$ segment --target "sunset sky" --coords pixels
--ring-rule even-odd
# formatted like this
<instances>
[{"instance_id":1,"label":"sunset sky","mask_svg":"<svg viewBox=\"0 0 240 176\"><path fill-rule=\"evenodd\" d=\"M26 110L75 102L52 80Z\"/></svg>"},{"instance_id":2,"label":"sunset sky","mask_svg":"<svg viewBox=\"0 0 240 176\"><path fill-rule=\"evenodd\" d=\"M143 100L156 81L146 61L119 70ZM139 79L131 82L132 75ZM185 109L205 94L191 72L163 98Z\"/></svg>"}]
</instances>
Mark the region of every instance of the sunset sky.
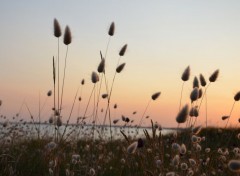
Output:
<instances>
[{"instance_id":1,"label":"sunset sky","mask_svg":"<svg viewBox=\"0 0 240 176\"><path fill-rule=\"evenodd\" d=\"M113 115L114 120L122 115L129 116L138 123L145 108L153 93L161 91L161 97L150 104L146 114L155 121L165 127L177 127L175 119L178 112L179 102L182 83L181 75L185 68L189 65L191 69L191 76L184 88L182 104L190 103L189 96L192 89L192 79L202 73L207 80L216 69L220 70L218 81L210 85L207 92L209 125L222 126L226 123L220 119L224 115L228 115L234 100L235 93L240 90L240 0L203 0L199 1L181 0L158 0L146 1L142 0L100 1L96 0L90 1L85 0L77 1L52 0L32 1L9 1L3 0L0 7L0 20L1 24L0 33L0 98L3 103L0 109L0 114L6 115L9 120L18 112L24 99L36 119L38 113L39 99L42 107L48 90L53 90L52 71L52 57L57 55L57 40L53 35L53 18L58 19L63 31L66 25L70 27L73 38L69 47L63 103L63 119L67 119L71 108L75 93L83 78L87 81L82 90L82 101L80 115L84 111L93 85L91 81L91 73L96 70L100 60L100 49L104 55L109 37L107 33L111 22L115 21L116 29L115 35L111 38L106 63L107 80L112 81L118 58L118 52L124 44L128 44L127 53L121 58L120 63L127 62L123 72L117 75L113 89L112 104L117 103L119 107ZM53 105L53 96L47 100L46 105L42 112L42 119L47 120L51 115L51 109ZM236 103L230 122L235 126L240 115L240 103ZM60 48L61 70L63 70L64 59L66 48L61 39ZM205 103L203 102L199 118L198 124L205 124ZM23 119L29 120L29 114L24 106L20 114ZM76 121L78 101L73 114L72 121ZM106 108L106 100L101 99L100 108ZM87 114L91 114L93 101L91 101L89 110ZM149 119L144 121L144 125L149 125ZM132 115L132 111L137 111L137 115Z\"/></svg>"}]
</instances>

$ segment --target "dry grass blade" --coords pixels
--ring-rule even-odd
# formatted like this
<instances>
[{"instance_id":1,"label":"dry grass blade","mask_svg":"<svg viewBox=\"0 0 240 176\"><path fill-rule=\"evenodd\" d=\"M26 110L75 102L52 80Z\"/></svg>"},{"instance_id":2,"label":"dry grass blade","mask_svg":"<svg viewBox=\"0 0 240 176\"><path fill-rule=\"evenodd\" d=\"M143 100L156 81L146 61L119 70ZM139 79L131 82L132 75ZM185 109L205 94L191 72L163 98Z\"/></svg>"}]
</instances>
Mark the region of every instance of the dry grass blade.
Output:
<instances>
[{"instance_id":1,"label":"dry grass blade","mask_svg":"<svg viewBox=\"0 0 240 176\"><path fill-rule=\"evenodd\" d=\"M144 171L148 174L146 175L154 176L154 175L151 171L147 170L146 170Z\"/></svg>"},{"instance_id":2,"label":"dry grass blade","mask_svg":"<svg viewBox=\"0 0 240 176\"><path fill-rule=\"evenodd\" d=\"M129 143L129 139L128 138L122 130L120 130L121 134L124 136L125 140Z\"/></svg>"},{"instance_id":3,"label":"dry grass blade","mask_svg":"<svg viewBox=\"0 0 240 176\"><path fill-rule=\"evenodd\" d=\"M151 123L153 136L153 139L155 139L156 135L156 128L155 128L152 120L151 118Z\"/></svg>"},{"instance_id":4,"label":"dry grass blade","mask_svg":"<svg viewBox=\"0 0 240 176\"><path fill-rule=\"evenodd\" d=\"M145 129L143 129L143 131L145 135L147 140L150 141L151 139L149 134L147 130Z\"/></svg>"}]
</instances>

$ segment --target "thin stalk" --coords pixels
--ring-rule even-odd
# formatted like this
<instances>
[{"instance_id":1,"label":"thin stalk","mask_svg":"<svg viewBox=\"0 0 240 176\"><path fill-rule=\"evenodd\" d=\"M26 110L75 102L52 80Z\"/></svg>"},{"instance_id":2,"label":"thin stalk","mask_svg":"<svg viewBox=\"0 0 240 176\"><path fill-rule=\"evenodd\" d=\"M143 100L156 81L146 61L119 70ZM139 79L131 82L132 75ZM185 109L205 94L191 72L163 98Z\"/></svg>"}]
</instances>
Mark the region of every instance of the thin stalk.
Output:
<instances>
[{"instance_id":1,"label":"thin stalk","mask_svg":"<svg viewBox=\"0 0 240 176\"><path fill-rule=\"evenodd\" d=\"M227 122L224 129L226 129L227 126L232 113L234 106L236 102L235 100L234 102L231 109L229 116L227 120Z\"/></svg>"},{"instance_id":2,"label":"thin stalk","mask_svg":"<svg viewBox=\"0 0 240 176\"><path fill-rule=\"evenodd\" d=\"M86 108L84 113L83 118L85 118L87 112L90 102L92 95L96 85L94 84L93 88L90 95ZM79 127L78 135L76 136L79 136L80 132L81 129ZM83 121L83 120L82 119L82 121Z\"/></svg>"},{"instance_id":3,"label":"thin stalk","mask_svg":"<svg viewBox=\"0 0 240 176\"><path fill-rule=\"evenodd\" d=\"M41 108L40 95L40 90L39 93L39 115L38 113L39 117L39 122L38 135L38 141L40 138L40 123L41 119L40 121L41 117L40 118L41 114Z\"/></svg>"},{"instance_id":4,"label":"thin stalk","mask_svg":"<svg viewBox=\"0 0 240 176\"><path fill-rule=\"evenodd\" d=\"M211 82L209 82L209 83L205 89L204 93L203 94L198 108L198 113L200 111L201 105L204 97L206 93L209 86L210 86Z\"/></svg>"},{"instance_id":5,"label":"thin stalk","mask_svg":"<svg viewBox=\"0 0 240 176\"><path fill-rule=\"evenodd\" d=\"M206 135L205 133L206 139L205 138L206 148L207 146L207 140L208 142L207 134L208 120L208 115L207 102L207 94L206 92L205 101L205 106L206 120Z\"/></svg>"},{"instance_id":6,"label":"thin stalk","mask_svg":"<svg viewBox=\"0 0 240 176\"><path fill-rule=\"evenodd\" d=\"M46 103L47 103L48 97L46 97L44 101L44 103L41 108L40 111L42 112L45 107Z\"/></svg>"},{"instance_id":7,"label":"thin stalk","mask_svg":"<svg viewBox=\"0 0 240 176\"><path fill-rule=\"evenodd\" d=\"M93 129L92 128L93 132L92 131L93 138L93 142L94 140L94 134L96 122L95 110L96 106L94 105L96 105L95 101L96 97L96 91L94 88L94 102L93 115L93 121L92 123Z\"/></svg>"},{"instance_id":8,"label":"thin stalk","mask_svg":"<svg viewBox=\"0 0 240 176\"><path fill-rule=\"evenodd\" d=\"M53 95L54 101L54 107L53 108L55 113L56 109L56 100L55 102L56 98L56 94L55 96L56 92L56 85L55 81L56 77L56 73L55 60L53 56L53 80L54 90L53 94L55 95Z\"/></svg>"},{"instance_id":9,"label":"thin stalk","mask_svg":"<svg viewBox=\"0 0 240 176\"><path fill-rule=\"evenodd\" d=\"M181 109L181 107L182 95L185 82L184 80L183 82L181 90L180 101L179 108L179 112Z\"/></svg>"},{"instance_id":10,"label":"thin stalk","mask_svg":"<svg viewBox=\"0 0 240 176\"><path fill-rule=\"evenodd\" d=\"M109 119L110 127L111 141L112 139L112 134L111 125L111 121L110 108L109 110L110 105L110 101L113 89L113 87L115 80L117 72L115 71L113 79L111 86L110 92L108 98L108 103L104 119L104 126L105 124L107 113L108 111L109 113ZM117 63L117 67L116 68L120 65L119 64L121 56L120 56Z\"/></svg>"},{"instance_id":11,"label":"thin stalk","mask_svg":"<svg viewBox=\"0 0 240 176\"><path fill-rule=\"evenodd\" d=\"M210 86L211 82L209 82L209 83L205 89L205 90L202 96L198 109L198 113L200 114L200 110L203 99L206 93L209 86ZM193 126L195 126L196 123L198 118L195 118L195 122L194 120Z\"/></svg>"},{"instance_id":12,"label":"thin stalk","mask_svg":"<svg viewBox=\"0 0 240 176\"><path fill-rule=\"evenodd\" d=\"M59 94L60 92L59 91L60 87L60 83L59 78L60 80L59 72L60 68L59 59L59 37L58 40L58 53L57 57L58 67L57 71L58 69L58 77L57 75L58 79L58 113L60 109L59 104ZM54 84L55 84L55 83L54 82ZM55 108L55 110L56 110L56 109Z\"/></svg>"},{"instance_id":13,"label":"thin stalk","mask_svg":"<svg viewBox=\"0 0 240 176\"><path fill-rule=\"evenodd\" d=\"M231 134L229 138L228 136L228 142L226 143L226 147L228 147L232 137L234 133L234 129L238 129L238 127L239 123L237 124L236 125L231 131Z\"/></svg>"},{"instance_id":14,"label":"thin stalk","mask_svg":"<svg viewBox=\"0 0 240 176\"><path fill-rule=\"evenodd\" d=\"M81 101L79 101L78 110L78 117L79 119L80 107ZM82 97L82 87L83 87L82 85L80 92L80 97Z\"/></svg>"},{"instance_id":15,"label":"thin stalk","mask_svg":"<svg viewBox=\"0 0 240 176\"><path fill-rule=\"evenodd\" d=\"M107 95L109 93L107 80L106 75L106 68L103 73L104 74L104 78ZM111 38L111 37L110 35L107 43L107 46L105 52L105 57L104 58L106 62L108 50ZM106 115L109 108L107 108L104 119L103 125L105 125ZM110 127L111 125L111 120L110 122ZM110 111L109 109L109 113L110 115ZM102 130L103 132L103 128L102 126ZM101 80L102 82L102 79Z\"/></svg>"},{"instance_id":16,"label":"thin stalk","mask_svg":"<svg viewBox=\"0 0 240 176\"><path fill-rule=\"evenodd\" d=\"M186 128L191 126L190 120L191 122L191 117L189 115L189 119L188 117L186 123ZM193 102L191 104L191 109L194 107Z\"/></svg>"},{"instance_id":17,"label":"thin stalk","mask_svg":"<svg viewBox=\"0 0 240 176\"><path fill-rule=\"evenodd\" d=\"M29 113L30 117L32 120L36 131L38 132L38 130L35 122L32 114L30 111L29 107L27 105L25 101L24 103Z\"/></svg>"},{"instance_id":18,"label":"thin stalk","mask_svg":"<svg viewBox=\"0 0 240 176\"><path fill-rule=\"evenodd\" d=\"M207 94L206 92L205 101L205 106L206 120L206 129L208 126L208 116L207 103Z\"/></svg>"},{"instance_id":19,"label":"thin stalk","mask_svg":"<svg viewBox=\"0 0 240 176\"><path fill-rule=\"evenodd\" d=\"M68 118L67 123L65 126L64 131L63 133L60 141L62 141L63 138L69 123L73 110L76 100L77 95L79 90L79 86L78 88L75 95L71 110Z\"/></svg>"},{"instance_id":20,"label":"thin stalk","mask_svg":"<svg viewBox=\"0 0 240 176\"><path fill-rule=\"evenodd\" d=\"M142 115L140 122L138 126L138 129L140 127L143 121L143 118L150 104L152 99L151 98L148 102L148 103Z\"/></svg>"},{"instance_id":21,"label":"thin stalk","mask_svg":"<svg viewBox=\"0 0 240 176\"><path fill-rule=\"evenodd\" d=\"M93 88L90 95L86 108L84 113L83 118L85 117L87 112L90 101L93 93L96 85L94 84Z\"/></svg>"},{"instance_id":22,"label":"thin stalk","mask_svg":"<svg viewBox=\"0 0 240 176\"><path fill-rule=\"evenodd\" d=\"M100 99L101 88L102 84L103 74L101 74L100 85L98 91L99 89L97 97L97 103L96 107L95 118L98 118L98 110Z\"/></svg>"},{"instance_id":23,"label":"thin stalk","mask_svg":"<svg viewBox=\"0 0 240 176\"><path fill-rule=\"evenodd\" d=\"M111 36L110 35L107 43L107 46L105 52L105 57L104 55L105 61L107 56L109 45L111 40Z\"/></svg>"},{"instance_id":24,"label":"thin stalk","mask_svg":"<svg viewBox=\"0 0 240 176\"><path fill-rule=\"evenodd\" d=\"M23 106L25 103L25 97L24 99L17 114L18 114L17 119L18 121L18 118L22 110Z\"/></svg>"},{"instance_id":25,"label":"thin stalk","mask_svg":"<svg viewBox=\"0 0 240 176\"><path fill-rule=\"evenodd\" d=\"M59 111L61 115L62 106L63 92L65 80L65 75L67 63L67 59L68 49L68 44L67 47L65 59L64 70L63 81L62 86L61 99L60 107L60 111Z\"/></svg>"}]
</instances>

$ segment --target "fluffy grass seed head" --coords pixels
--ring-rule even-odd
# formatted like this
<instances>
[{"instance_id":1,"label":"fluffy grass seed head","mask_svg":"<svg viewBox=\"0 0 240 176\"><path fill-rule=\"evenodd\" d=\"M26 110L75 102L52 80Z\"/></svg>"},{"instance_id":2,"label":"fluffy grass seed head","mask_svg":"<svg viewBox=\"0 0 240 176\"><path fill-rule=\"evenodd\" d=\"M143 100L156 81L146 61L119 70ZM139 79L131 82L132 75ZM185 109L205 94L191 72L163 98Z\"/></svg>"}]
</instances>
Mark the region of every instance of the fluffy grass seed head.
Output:
<instances>
[{"instance_id":1,"label":"fluffy grass seed head","mask_svg":"<svg viewBox=\"0 0 240 176\"><path fill-rule=\"evenodd\" d=\"M121 64L116 68L116 72L118 73L122 73L121 72L124 68L126 64L127 63L123 63Z\"/></svg>"},{"instance_id":2,"label":"fluffy grass seed head","mask_svg":"<svg viewBox=\"0 0 240 176\"><path fill-rule=\"evenodd\" d=\"M238 132L237 137L240 141L240 133L239 134Z\"/></svg>"},{"instance_id":3,"label":"fluffy grass seed head","mask_svg":"<svg viewBox=\"0 0 240 176\"><path fill-rule=\"evenodd\" d=\"M181 169L181 170L185 171L186 169L187 171L188 167L187 163L181 163L181 167L180 165Z\"/></svg>"},{"instance_id":4,"label":"fluffy grass seed head","mask_svg":"<svg viewBox=\"0 0 240 176\"><path fill-rule=\"evenodd\" d=\"M59 127L62 126L62 121L60 116L58 116L56 121L56 125Z\"/></svg>"},{"instance_id":5,"label":"fluffy grass seed head","mask_svg":"<svg viewBox=\"0 0 240 176\"><path fill-rule=\"evenodd\" d=\"M70 30L69 26L66 26L64 34L64 38L63 41L65 45L69 45L72 41L71 31Z\"/></svg>"},{"instance_id":6,"label":"fluffy grass seed head","mask_svg":"<svg viewBox=\"0 0 240 176\"><path fill-rule=\"evenodd\" d=\"M78 154L73 154L72 157L72 162L73 164L77 164L80 160L80 155Z\"/></svg>"},{"instance_id":7,"label":"fluffy grass seed head","mask_svg":"<svg viewBox=\"0 0 240 176\"><path fill-rule=\"evenodd\" d=\"M91 77L92 83L94 83L94 84L98 82L99 81L99 77L97 73L96 72L92 72L92 76Z\"/></svg>"},{"instance_id":8,"label":"fluffy grass seed head","mask_svg":"<svg viewBox=\"0 0 240 176\"><path fill-rule=\"evenodd\" d=\"M190 157L189 162L191 166L195 166L197 164L195 160L191 158Z\"/></svg>"},{"instance_id":9,"label":"fluffy grass seed head","mask_svg":"<svg viewBox=\"0 0 240 176\"><path fill-rule=\"evenodd\" d=\"M50 90L47 92L47 96L50 97L52 94L52 90Z\"/></svg>"},{"instance_id":10,"label":"fluffy grass seed head","mask_svg":"<svg viewBox=\"0 0 240 176\"><path fill-rule=\"evenodd\" d=\"M89 172L89 174L90 176L94 176L96 173L94 169L92 167Z\"/></svg>"},{"instance_id":11,"label":"fluffy grass seed head","mask_svg":"<svg viewBox=\"0 0 240 176\"><path fill-rule=\"evenodd\" d=\"M157 92L153 94L151 98L153 99L151 100L155 100L160 96L161 92Z\"/></svg>"},{"instance_id":12,"label":"fluffy grass seed head","mask_svg":"<svg viewBox=\"0 0 240 176\"><path fill-rule=\"evenodd\" d=\"M54 36L58 38L59 37L60 37L62 33L61 32L61 28L57 19L55 17L54 22Z\"/></svg>"},{"instance_id":13,"label":"fluffy grass seed head","mask_svg":"<svg viewBox=\"0 0 240 176\"><path fill-rule=\"evenodd\" d=\"M52 124L54 120L53 116L52 115L49 119L49 123Z\"/></svg>"},{"instance_id":14,"label":"fluffy grass seed head","mask_svg":"<svg viewBox=\"0 0 240 176\"><path fill-rule=\"evenodd\" d=\"M119 120L120 119L115 119L114 121L113 119L113 124L117 124Z\"/></svg>"},{"instance_id":15,"label":"fluffy grass seed head","mask_svg":"<svg viewBox=\"0 0 240 176\"><path fill-rule=\"evenodd\" d=\"M187 176L193 176L194 174L194 172L190 167L187 172Z\"/></svg>"},{"instance_id":16,"label":"fluffy grass seed head","mask_svg":"<svg viewBox=\"0 0 240 176\"><path fill-rule=\"evenodd\" d=\"M199 90L196 86L192 91L190 95L190 98L192 102L196 101L199 97Z\"/></svg>"},{"instance_id":17,"label":"fluffy grass seed head","mask_svg":"<svg viewBox=\"0 0 240 176\"><path fill-rule=\"evenodd\" d=\"M2 123L4 124L2 124L5 129L8 125L8 120L7 120Z\"/></svg>"},{"instance_id":18,"label":"fluffy grass seed head","mask_svg":"<svg viewBox=\"0 0 240 176\"><path fill-rule=\"evenodd\" d=\"M194 117L198 117L199 116L199 112L196 106L193 110L193 115Z\"/></svg>"},{"instance_id":19,"label":"fluffy grass seed head","mask_svg":"<svg viewBox=\"0 0 240 176\"><path fill-rule=\"evenodd\" d=\"M202 97L203 93L203 92L202 88L200 88L198 93L199 93L198 99L200 99Z\"/></svg>"},{"instance_id":20,"label":"fluffy grass seed head","mask_svg":"<svg viewBox=\"0 0 240 176\"><path fill-rule=\"evenodd\" d=\"M157 159L159 160L156 160L156 165L159 169L162 163L161 160Z\"/></svg>"},{"instance_id":21,"label":"fluffy grass seed head","mask_svg":"<svg viewBox=\"0 0 240 176\"><path fill-rule=\"evenodd\" d=\"M229 116L222 116L222 120L225 120L229 118Z\"/></svg>"},{"instance_id":22,"label":"fluffy grass seed head","mask_svg":"<svg viewBox=\"0 0 240 176\"><path fill-rule=\"evenodd\" d=\"M192 143L197 143L198 141L198 136L194 135L192 135L191 139Z\"/></svg>"},{"instance_id":23,"label":"fluffy grass seed head","mask_svg":"<svg viewBox=\"0 0 240 176\"><path fill-rule=\"evenodd\" d=\"M116 23L112 22L109 28L108 34L110 35L108 36L113 36L115 32L115 24Z\"/></svg>"},{"instance_id":24,"label":"fluffy grass seed head","mask_svg":"<svg viewBox=\"0 0 240 176\"><path fill-rule=\"evenodd\" d=\"M85 83L85 79L82 79L81 84L82 85L86 84Z\"/></svg>"},{"instance_id":25,"label":"fluffy grass seed head","mask_svg":"<svg viewBox=\"0 0 240 176\"><path fill-rule=\"evenodd\" d=\"M131 154L135 153L136 149L137 149L138 143L136 140L135 142L134 142L128 146L127 151L130 155Z\"/></svg>"},{"instance_id":26,"label":"fluffy grass seed head","mask_svg":"<svg viewBox=\"0 0 240 176\"><path fill-rule=\"evenodd\" d=\"M180 161L180 156L179 155L175 155L172 161L172 165L174 166L178 166Z\"/></svg>"},{"instance_id":27,"label":"fluffy grass seed head","mask_svg":"<svg viewBox=\"0 0 240 176\"><path fill-rule=\"evenodd\" d=\"M184 145L183 143L180 147L180 152L182 155L186 154L187 151L185 143Z\"/></svg>"},{"instance_id":28,"label":"fluffy grass seed head","mask_svg":"<svg viewBox=\"0 0 240 176\"><path fill-rule=\"evenodd\" d=\"M102 94L102 98L104 99L108 97L108 94Z\"/></svg>"},{"instance_id":29,"label":"fluffy grass seed head","mask_svg":"<svg viewBox=\"0 0 240 176\"><path fill-rule=\"evenodd\" d=\"M183 81L188 81L190 76L190 66L188 66L184 71L181 78Z\"/></svg>"},{"instance_id":30,"label":"fluffy grass seed head","mask_svg":"<svg viewBox=\"0 0 240 176\"><path fill-rule=\"evenodd\" d=\"M58 145L54 142L52 141L48 143L45 147L46 149L52 151L50 150L54 150L57 146Z\"/></svg>"},{"instance_id":31,"label":"fluffy grass seed head","mask_svg":"<svg viewBox=\"0 0 240 176\"><path fill-rule=\"evenodd\" d=\"M213 72L211 76L209 78L210 83L211 82L215 82L217 79L219 75L219 69L217 69L217 70Z\"/></svg>"},{"instance_id":32,"label":"fluffy grass seed head","mask_svg":"<svg viewBox=\"0 0 240 176\"><path fill-rule=\"evenodd\" d=\"M208 153L212 150L210 148L205 148L205 153Z\"/></svg>"},{"instance_id":33,"label":"fluffy grass seed head","mask_svg":"<svg viewBox=\"0 0 240 176\"><path fill-rule=\"evenodd\" d=\"M194 117L194 115L195 107L191 107L189 114L190 117Z\"/></svg>"},{"instance_id":34,"label":"fluffy grass seed head","mask_svg":"<svg viewBox=\"0 0 240 176\"><path fill-rule=\"evenodd\" d=\"M123 157L120 161L122 165L123 163L123 166L126 162L126 161Z\"/></svg>"},{"instance_id":35,"label":"fluffy grass seed head","mask_svg":"<svg viewBox=\"0 0 240 176\"><path fill-rule=\"evenodd\" d=\"M199 77L201 86L204 87L206 86L206 81L203 75L201 73Z\"/></svg>"},{"instance_id":36,"label":"fluffy grass seed head","mask_svg":"<svg viewBox=\"0 0 240 176\"><path fill-rule=\"evenodd\" d=\"M202 129L202 126L200 125L198 126L196 126L196 127L192 129L192 133L196 135L199 134Z\"/></svg>"},{"instance_id":37,"label":"fluffy grass seed head","mask_svg":"<svg viewBox=\"0 0 240 176\"><path fill-rule=\"evenodd\" d=\"M179 152L181 147L180 146L178 143L173 143L172 146L172 150L175 152Z\"/></svg>"},{"instance_id":38,"label":"fluffy grass seed head","mask_svg":"<svg viewBox=\"0 0 240 176\"><path fill-rule=\"evenodd\" d=\"M101 62L99 64L98 69L97 69L99 73L104 73L105 71L105 59L101 59Z\"/></svg>"},{"instance_id":39,"label":"fluffy grass seed head","mask_svg":"<svg viewBox=\"0 0 240 176\"><path fill-rule=\"evenodd\" d=\"M228 164L228 168L233 172L240 173L240 160L230 160Z\"/></svg>"},{"instance_id":40,"label":"fluffy grass seed head","mask_svg":"<svg viewBox=\"0 0 240 176\"><path fill-rule=\"evenodd\" d=\"M193 80L193 88L197 87L198 89L199 87L199 82L197 77L195 76Z\"/></svg>"},{"instance_id":41,"label":"fluffy grass seed head","mask_svg":"<svg viewBox=\"0 0 240 176\"><path fill-rule=\"evenodd\" d=\"M234 99L235 101L239 101L240 99L240 91L239 91L235 94Z\"/></svg>"},{"instance_id":42,"label":"fluffy grass seed head","mask_svg":"<svg viewBox=\"0 0 240 176\"><path fill-rule=\"evenodd\" d=\"M195 147L196 151L200 152L202 149L201 145L197 143L196 142ZM199 138L198 137L198 139L199 139Z\"/></svg>"},{"instance_id":43,"label":"fluffy grass seed head","mask_svg":"<svg viewBox=\"0 0 240 176\"><path fill-rule=\"evenodd\" d=\"M53 58L53 81L55 85L56 77L56 71L55 64L54 55Z\"/></svg>"},{"instance_id":44,"label":"fluffy grass seed head","mask_svg":"<svg viewBox=\"0 0 240 176\"><path fill-rule=\"evenodd\" d=\"M178 123L182 123L186 122L189 112L189 108L187 104L186 104L178 114L176 118L176 120Z\"/></svg>"},{"instance_id":45,"label":"fluffy grass seed head","mask_svg":"<svg viewBox=\"0 0 240 176\"><path fill-rule=\"evenodd\" d=\"M119 52L119 56L124 56L125 53L128 45L126 43L121 49Z\"/></svg>"},{"instance_id":46,"label":"fluffy grass seed head","mask_svg":"<svg viewBox=\"0 0 240 176\"><path fill-rule=\"evenodd\" d=\"M175 176L176 175L175 172L168 172L167 171L166 176Z\"/></svg>"}]
</instances>

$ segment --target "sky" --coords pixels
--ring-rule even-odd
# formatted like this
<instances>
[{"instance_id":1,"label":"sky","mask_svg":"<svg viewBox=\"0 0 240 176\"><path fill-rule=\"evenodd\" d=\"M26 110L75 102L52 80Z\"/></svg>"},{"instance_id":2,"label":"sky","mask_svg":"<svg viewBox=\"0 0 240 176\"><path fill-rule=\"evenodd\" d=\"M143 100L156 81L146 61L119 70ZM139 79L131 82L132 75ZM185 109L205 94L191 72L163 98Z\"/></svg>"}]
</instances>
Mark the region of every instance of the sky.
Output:
<instances>
[{"instance_id":1,"label":"sky","mask_svg":"<svg viewBox=\"0 0 240 176\"><path fill-rule=\"evenodd\" d=\"M197 1L183 0L171 0L167 1L159 0L146 1L142 0L100 1L96 0L90 1L85 0L77 1L52 0L32 1L13 1L2 0L0 8L0 20L1 24L0 33L0 98L3 103L0 109L0 113L10 119L18 113L23 102L26 103L36 119L38 115L39 101L42 108L46 99L46 103L41 112L42 120L48 120L52 113L53 97L47 98L46 94L49 90L53 90L52 71L52 57L57 55L57 40L53 35L53 19L56 18L59 22L63 32L66 25L70 27L72 34L72 42L69 46L68 53L65 85L64 90L62 115L64 120L69 116L76 92L82 79L86 79L86 84L80 89L82 100L80 107L80 115L83 114L93 86L91 82L91 73L96 70L100 60L100 50L105 54L109 37L107 33L111 22L115 22L116 28L115 34L110 40L106 62L106 74L107 80L112 81L118 58L118 52L124 44L128 44L126 54L120 59L120 63L126 63L124 71L116 76L111 101L111 108L115 102L119 107L113 114L113 119L119 118L123 115L128 116L138 124L153 93L161 91L160 98L150 103L146 113L152 119L165 127L177 127L175 118L178 112L182 82L181 75L186 67L190 65L191 71L190 80L184 84L182 105L190 104L189 96L192 89L192 79L202 73L207 80L216 69L220 70L219 79L208 87L207 95L208 125L223 126L226 122L221 120L222 115L229 115L235 93L240 90L240 51L240 1L208 0ZM237 101L234 108L230 123L233 127L237 125L237 121L240 116L239 105ZM60 67L62 76L66 48L60 37ZM204 101L198 119L198 124L205 124L205 105ZM78 114L79 101L76 101L71 121L75 121ZM26 120L30 119L28 112L24 106L21 111L20 116ZM100 108L106 109L106 100L100 99ZM92 98L87 115L92 112L93 102ZM144 125L150 125L149 119L144 119ZM137 114L131 115L136 110ZM101 113L99 119L103 118Z\"/></svg>"}]
</instances>

